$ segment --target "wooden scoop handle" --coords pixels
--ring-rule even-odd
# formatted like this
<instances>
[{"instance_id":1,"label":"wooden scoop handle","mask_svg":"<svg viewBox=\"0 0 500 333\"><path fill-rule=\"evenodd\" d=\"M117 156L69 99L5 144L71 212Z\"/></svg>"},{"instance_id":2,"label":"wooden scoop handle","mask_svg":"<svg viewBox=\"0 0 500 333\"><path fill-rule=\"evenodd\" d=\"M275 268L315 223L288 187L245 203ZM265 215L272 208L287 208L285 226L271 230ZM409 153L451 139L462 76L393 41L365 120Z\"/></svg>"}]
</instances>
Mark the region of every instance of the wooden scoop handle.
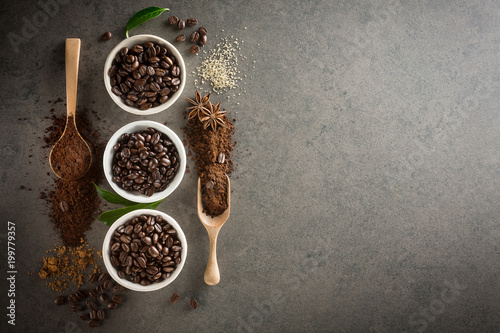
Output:
<instances>
[{"instance_id":1,"label":"wooden scoop handle","mask_svg":"<svg viewBox=\"0 0 500 333\"><path fill-rule=\"evenodd\" d=\"M66 87L67 109L67 117L75 116L77 96L78 71L79 67L79 62L81 42L80 39L74 38L66 39L65 48L66 79Z\"/></svg>"},{"instance_id":2,"label":"wooden scoop handle","mask_svg":"<svg viewBox=\"0 0 500 333\"><path fill-rule=\"evenodd\" d=\"M216 252L216 246L217 238L220 227L210 227L206 226L209 237L210 245L208 261L204 275L204 281L209 285L217 285L220 280L220 274L217 261Z\"/></svg>"}]
</instances>

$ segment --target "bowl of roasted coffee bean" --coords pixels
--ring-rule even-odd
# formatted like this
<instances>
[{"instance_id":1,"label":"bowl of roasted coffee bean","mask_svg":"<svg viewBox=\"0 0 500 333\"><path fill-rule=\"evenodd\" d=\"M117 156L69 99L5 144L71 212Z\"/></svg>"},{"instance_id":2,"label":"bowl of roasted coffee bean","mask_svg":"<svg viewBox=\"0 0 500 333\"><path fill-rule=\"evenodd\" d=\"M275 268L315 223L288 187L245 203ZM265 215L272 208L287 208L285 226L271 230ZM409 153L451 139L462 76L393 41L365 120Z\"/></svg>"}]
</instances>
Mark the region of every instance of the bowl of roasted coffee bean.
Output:
<instances>
[{"instance_id":1,"label":"bowl of roasted coffee bean","mask_svg":"<svg viewBox=\"0 0 500 333\"><path fill-rule=\"evenodd\" d=\"M152 203L167 197L178 187L184 175L186 166L186 155L184 147L179 137L170 129L166 126L157 122L144 120L130 123L117 130L107 143L104 153L103 162L103 168L106 179L114 191L128 200L140 203Z\"/></svg>"},{"instance_id":2,"label":"bowl of roasted coffee bean","mask_svg":"<svg viewBox=\"0 0 500 333\"><path fill-rule=\"evenodd\" d=\"M137 291L152 291L160 289L172 283L180 273L186 260L187 252L187 243L185 235L177 222L170 216L160 211L148 209L140 209L126 214L113 223L109 229L104 239L102 255L107 271L115 281L124 287Z\"/></svg>"},{"instance_id":3,"label":"bowl of roasted coffee bean","mask_svg":"<svg viewBox=\"0 0 500 333\"><path fill-rule=\"evenodd\" d=\"M179 97L184 89L186 78L186 70L184 61L178 50L171 44L162 38L152 35L136 35L122 41L111 51L106 60L104 68L104 82L107 90L113 101L125 111L139 115L148 115L157 113L165 110L173 104Z\"/></svg>"}]
</instances>

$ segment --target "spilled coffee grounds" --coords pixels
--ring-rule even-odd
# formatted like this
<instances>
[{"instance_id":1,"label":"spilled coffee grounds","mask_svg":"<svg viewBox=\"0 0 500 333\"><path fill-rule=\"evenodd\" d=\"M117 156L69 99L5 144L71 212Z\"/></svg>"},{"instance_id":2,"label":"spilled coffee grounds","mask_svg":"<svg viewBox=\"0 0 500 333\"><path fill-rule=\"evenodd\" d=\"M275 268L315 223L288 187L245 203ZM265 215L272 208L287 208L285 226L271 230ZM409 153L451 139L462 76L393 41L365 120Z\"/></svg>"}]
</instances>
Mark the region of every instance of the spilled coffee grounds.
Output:
<instances>
[{"instance_id":1,"label":"spilled coffee grounds","mask_svg":"<svg viewBox=\"0 0 500 333\"><path fill-rule=\"evenodd\" d=\"M92 182L99 183L102 173L102 157L104 145L100 140L100 136L98 132L93 129L87 117L88 110L83 110L77 113L76 122L77 127L93 153L92 164L86 175L77 180L66 180L58 178L54 179L54 189L50 191L48 195L45 199L50 209L49 216L54 226L59 232L64 245L73 247L80 245L81 239L85 237L85 232L90 229L95 216L98 216L99 204L99 199ZM52 125L47 128L44 139L45 145L44 147L49 148L54 145L63 133L66 121L66 115L62 113L59 115L51 115Z\"/></svg>"}]
</instances>

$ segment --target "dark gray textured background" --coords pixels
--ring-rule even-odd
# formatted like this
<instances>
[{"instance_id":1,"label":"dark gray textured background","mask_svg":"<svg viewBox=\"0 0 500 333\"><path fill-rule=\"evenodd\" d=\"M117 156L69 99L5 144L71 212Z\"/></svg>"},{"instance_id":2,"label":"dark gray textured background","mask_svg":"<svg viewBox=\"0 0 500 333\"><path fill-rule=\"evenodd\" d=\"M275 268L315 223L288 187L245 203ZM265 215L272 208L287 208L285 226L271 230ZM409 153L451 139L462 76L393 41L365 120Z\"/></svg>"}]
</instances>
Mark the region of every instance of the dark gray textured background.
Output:
<instances>
[{"instance_id":1,"label":"dark gray textured background","mask_svg":"<svg viewBox=\"0 0 500 333\"><path fill-rule=\"evenodd\" d=\"M101 78L105 56L124 35L124 25L135 11L154 4L171 8L171 13L184 18L196 17L209 29L209 49L221 36L242 38L246 92L224 104L237 121L235 164L231 217L219 235L219 263L222 277L219 286L207 287L202 278L208 253L208 238L195 213L195 173L188 173L178 189L158 207L181 223L189 242L189 256L182 273L172 285L155 293L128 293L126 304L94 332L236 332L500 332L500 205L500 68L500 1L326 1L174 1L163 3L148 1L77 1L65 4L16 52L7 38L9 33L22 34L23 26L41 11L36 1L20 0L2 4L0 70L1 176L1 211L2 327L6 327L6 220L17 223L17 331L22 332L83 332L89 330L68 307L56 307L51 303L55 294L37 278L26 273L39 270L42 254L59 242L38 192L51 186L54 175L48 175L48 149L40 149L50 107L48 101L65 96L63 43L66 37L82 38L78 105L96 111L101 119L99 126L104 139L126 123L144 118L164 122L181 136L185 120L181 114L187 104L180 100L166 112L148 117L129 115L117 107L107 95ZM132 34L153 33L173 42L178 32L164 24L170 13L133 30ZM96 221L87 236L90 244L99 249L107 227ZM201 61L201 57L185 56L189 72ZM115 35L111 41L99 44L98 37L108 29ZM195 311L190 311L187 302L194 295L201 306ZM183 297L174 307L167 300L174 291ZM182 97L192 97L194 90L191 77ZM64 105L58 104L55 112L65 113ZM179 47L184 54L190 44ZM213 97L225 101L227 94Z\"/></svg>"}]
</instances>

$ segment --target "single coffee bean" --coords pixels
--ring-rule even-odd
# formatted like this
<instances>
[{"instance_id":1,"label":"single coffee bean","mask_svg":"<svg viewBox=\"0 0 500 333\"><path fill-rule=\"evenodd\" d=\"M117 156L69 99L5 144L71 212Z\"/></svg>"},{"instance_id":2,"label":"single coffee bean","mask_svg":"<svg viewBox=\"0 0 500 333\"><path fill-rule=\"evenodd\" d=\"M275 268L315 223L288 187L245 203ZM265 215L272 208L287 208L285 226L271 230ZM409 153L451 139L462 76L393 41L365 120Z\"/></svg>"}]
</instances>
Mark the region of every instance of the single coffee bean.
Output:
<instances>
[{"instance_id":1,"label":"single coffee bean","mask_svg":"<svg viewBox=\"0 0 500 333\"><path fill-rule=\"evenodd\" d=\"M81 300L87 297L87 296L85 292L81 290L77 290L75 293L75 296L80 300Z\"/></svg>"},{"instance_id":2,"label":"single coffee bean","mask_svg":"<svg viewBox=\"0 0 500 333\"><path fill-rule=\"evenodd\" d=\"M107 41L111 39L112 37L112 33L108 31L109 32L105 32L102 36L101 38L103 41Z\"/></svg>"},{"instance_id":3,"label":"single coffee bean","mask_svg":"<svg viewBox=\"0 0 500 333\"><path fill-rule=\"evenodd\" d=\"M220 152L217 159L219 164L223 164L225 161L225 154L221 152L221 154Z\"/></svg>"},{"instance_id":4,"label":"single coffee bean","mask_svg":"<svg viewBox=\"0 0 500 333\"><path fill-rule=\"evenodd\" d=\"M200 35L205 35L207 34L207 30L206 28L202 26L203 27L200 27L198 31Z\"/></svg>"},{"instance_id":5,"label":"single coffee bean","mask_svg":"<svg viewBox=\"0 0 500 333\"><path fill-rule=\"evenodd\" d=\"M96 320L98 319L97 316L97 310L94 309L90 311L90 317L92 320Z\"/></svg>"},{"instance_id":6,"label":"single coffee bean","mask_svg":"<svg viewBox=\"0 0 500 333\"><path fill-rule=\"evenodd\" d=\"M194 43L195 42L197 42L200 36L201 35L197 32L195 31L191 34L190 39L190 41Z\"/></svg>"},{"instance_id":7,"label":"single coffee bean","mask_svg":"<svg viewBox=\"0 0 500 333\"><path fill-rule=\"evenodd\" d=\"M198 303L196 299L194 298L193 297L190 301L190 305L192 309L197 309L198 307Z\"/></svg>"},{"instance_id":8,"label":"single coffee bean","mask_svg":"<svg viewBox=\"0 0 500 333\"><path fill-rule=\"evenodd\" d=\"M189 51L191 54L195 54L199 52L200 49L198 45L193 45L189 50Z\"/></svg>"},{"instance_id":9,"label":"single coffee bean","mask_svg":"<svg viewBox=\"0 0 500 333\"><path fill-rule=\"evenodd\" d=\"M65 297L63 296L59 296L54 299L54 303L57 305L61 305L65 303L66 301Z\"/></svg>"},{"instance_id":10,"label":"single coffee bean","mask_svg":"<svg viewBox=\"0 0 500 333\"><path fill-rule=\"evenodd\" d=\"M107 273L103 273L99 276L98 281L102 283L102 282L110 279L110 275ZM126 237L128 237L127 235Z\"/></svg>"},{"instance_id":11,"label":"single coffee bean","mask_svg":"<svg viewBox=\"0 0 500 333\"><path fill-rule=\"evenodd\" d=\"M105 294L101 294L99 297L100 302L104 304L105 304L109 301L109 297Z\"/></svg>"},{"instance_id":12,"label":"single coffee bean","mask_svg":"<svg viewBox=\"0 0 500 333\"><path fill-rule=\"evenodd\" d=\"M176 37L176 41L180 43L184 42L186 40L186 36L182 34L183 35L180 35Z\"/></svg>"},{"instance_id":13,"label":"single coffee bean","mask_svg":"<svg viewBox=\"0 0 500 333\"><path fill-rule=\"evenodd\" d=\"M95 273L91 275L90 275L88 279L88 282L92 283L96 282L99 276L99 273Z\"/></svg>"},{"instance_id":14,"label":"single coffee bean","mask_svg":"<svg viewBox=\"0 0 500 333\"><path fill-rule=\"evenodd\" d=\"M199 44L203 46L207 43L207 35L201 35L199 39Z\"/></svg>"},{"instance_id":15,"label":"single coffee bean","mask_svg":"<svg viewBox=\"0 0 500 333\"><path fill-rule=\"evenodd\" d=\"M89 320L88 326L91 327L99 327L100 324L98 320L91 320L90 322Z\"/></svg>"},{"instance_id":16,"label":"single coffee bean","mask_svg":"<svg viewBox=\"0 0 500 333\"><path fill-rule=\"evenodd\" d=\"M118 304L122 303L123 301L123 297L119 295L114 295L112 298L112 302L114 302Z\"/></svg>"},{"instance_id":17,"label":"single coffee bean","mask_svg":"<svg viewBox=\"0 0 500 333\"><path fill-rule=\"evenodd\" d=\"M65 213L68 212L69 208L69 204L65 201L61 201L60 203L60 207L61 211Z\"/></svg>"},{"instance_id":18,"label":"single coffee bean","mask_svg":"<svg viewBox=\"0 0 500 333\"><path fill-rule=\"evenodd\" d=\"M196 26L198 24L198 20L195 18L188 18L186 21L187 25L192 26Z\"/></svg>"},{"instance_id":19,"label":"single coffee bean","mask_svg":"<svg viewBox=\"0 0 500 333\"><path fill-rule=\"evenodd\" d=\"M90 315L88 313L84 313L80 315L80 319L84 321L88 321L90 319Z\"/></svg>"},{"instance_id":20,"label":"single coffee bean","mask_svg":"<svg viewBox=\"0 0 500 333\"><path fill-rule=\"evenodd\" d=\"M77 295L72 294L68 296L68 300L72 303L76 303L80 300L75 296Z\"/></svg>"},{"instance_id":21,"label":"single coffee bean","mask_svg":"<svg viewBox=\"0 0 500 333\"><path fill-rule=\"evenodd\" d=\"M185 28L185 21L181 19L179 19L177 23L177 26L179 30L181 30Z\"/></svg>"},{"instance_id":22,"label":"single coffee bean","mask_svg":"<svg viewBox=\"0 0 500 333\"><path fill-rule=\"evenodd\" d=\"M118 306L118 304L114 302L110 302L109 304L108 302L107 308L111 310L116 309Z\"/></svg>"},{"instance_id":23,"label":"single coffee bean","mask_svg":"<svg viewBox=\"0 0 500 333\"><path fill-rule=\"evenodd\" d=\"M170 16L168 19L168 23L171 25L175 25L177 24L179 20L178 17L174 16Z\"/></svg>"},{"instance_id":24,"label":"single coffee bean","mask_svg":"<svg viewBox=\"0 0 500 333\"><path fill-rule=\"evenodd\" d=\"M89 299L91 298L87 299L85 303L88 309L90 310L94 310L98 307L96 303L91 299Z\"/></svg>"},{"instance_id":25,"label":"single coffee bean","mask_svg":"<svg viewBox=\"0 0 500 333\"><path fill-rule=\"evenodd\" d=\"M97 318L101 321L105 319L105 313L103 309L99 309L98 311L97 309Z\"/></svg>"},{"instance_id":26,"label":"single coffee bean","mask_svg":"<svg viewBox=\"0 0 500 333\"><path fill-rule=\"evenodd\" d=\"M179 294L175 293L170 297L170 302L173 304L177 303L180 299L180 298Z\"/></svg>"},{"instance_id":27,"label":"single coffee bean","mask_svg":"<svg viewBox=\"0 0 500 333\"><path fill-rule=\"evenodd\" d=\"M96 299L98 295L98 292L94 289L93 289L89 291L89 296L94 299Z\"/></svg>"}]
</instances>

